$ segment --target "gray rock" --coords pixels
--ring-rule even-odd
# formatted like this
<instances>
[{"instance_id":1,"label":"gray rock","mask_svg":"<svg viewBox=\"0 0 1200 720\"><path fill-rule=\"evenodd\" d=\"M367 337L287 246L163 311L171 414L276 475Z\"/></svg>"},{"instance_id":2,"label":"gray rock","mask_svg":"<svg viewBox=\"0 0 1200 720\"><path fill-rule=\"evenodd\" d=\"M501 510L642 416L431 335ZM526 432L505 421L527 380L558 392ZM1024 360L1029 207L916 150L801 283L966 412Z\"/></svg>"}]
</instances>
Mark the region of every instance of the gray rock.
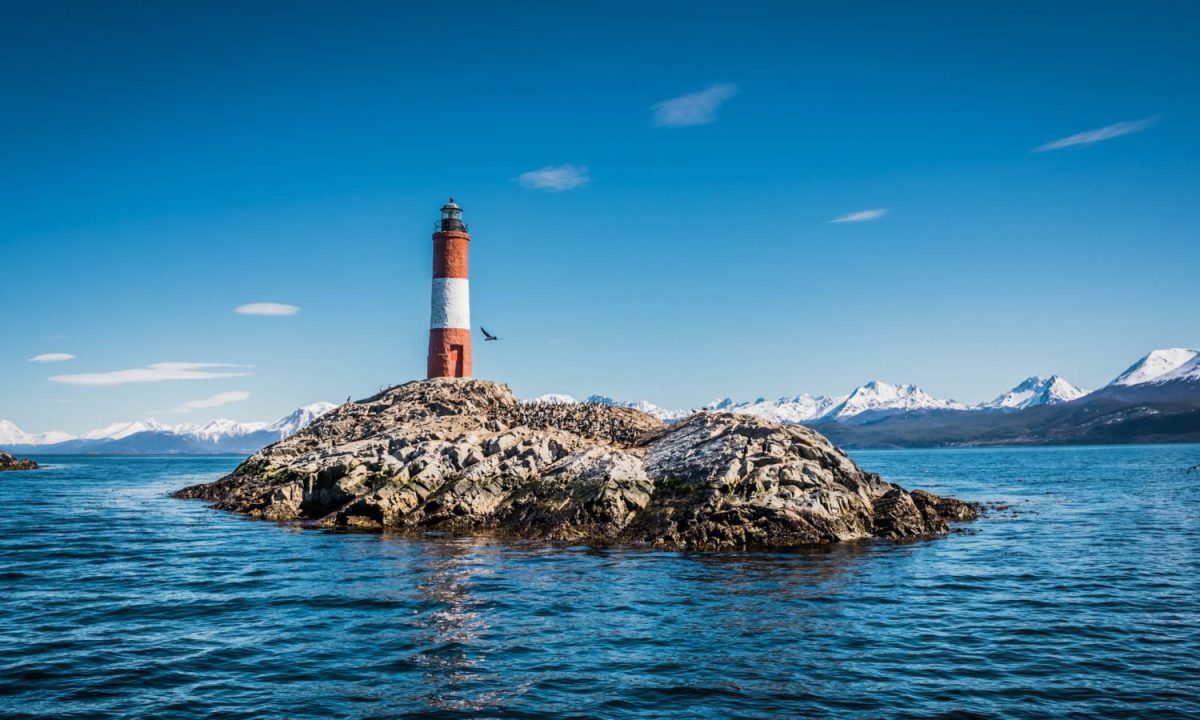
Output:
<instances>
[{"instance_id":1,"label":"gray rock","mask_svg":"<svg viewBox=\"0 0 1200 720\"><path fill-rule=\"evenodd\" d=\"M503 536L604 544L641 543L672 548L786 547L880 537L898 539L945 534L949 522L975 518L975 505L919 491L910 493L860 469L847 455L812 430L744 415L700 412L670 426L634 409L595 404L519 403L506 386L481 380L437 379L397 386L365 400L342 405L299 433L257 452L219 482L185 488L176 496L205 499L216 507L274 520L300 521L323 526L494 533Z\"/></svg>"}]
</instances>

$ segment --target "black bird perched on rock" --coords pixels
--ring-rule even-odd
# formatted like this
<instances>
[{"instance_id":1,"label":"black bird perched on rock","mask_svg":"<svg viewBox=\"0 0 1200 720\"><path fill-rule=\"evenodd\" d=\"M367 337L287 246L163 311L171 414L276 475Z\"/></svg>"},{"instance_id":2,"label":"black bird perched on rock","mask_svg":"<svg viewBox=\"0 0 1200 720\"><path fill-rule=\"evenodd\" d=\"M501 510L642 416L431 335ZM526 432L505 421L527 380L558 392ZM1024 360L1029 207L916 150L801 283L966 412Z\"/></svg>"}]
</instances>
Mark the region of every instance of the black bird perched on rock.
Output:
<instances>
[{"instance_id":1,"label":"black bird perched on rock","mask_svg":"<svg viewBox=\"0 0 1200 720\"><path fill-rule=\"evenodd\" d=\"M485 341L495 341L501 339L497 336L490 334L486 329L481 326L480 328L482 332L485 337Z\"/></svg>"}]
</instances>

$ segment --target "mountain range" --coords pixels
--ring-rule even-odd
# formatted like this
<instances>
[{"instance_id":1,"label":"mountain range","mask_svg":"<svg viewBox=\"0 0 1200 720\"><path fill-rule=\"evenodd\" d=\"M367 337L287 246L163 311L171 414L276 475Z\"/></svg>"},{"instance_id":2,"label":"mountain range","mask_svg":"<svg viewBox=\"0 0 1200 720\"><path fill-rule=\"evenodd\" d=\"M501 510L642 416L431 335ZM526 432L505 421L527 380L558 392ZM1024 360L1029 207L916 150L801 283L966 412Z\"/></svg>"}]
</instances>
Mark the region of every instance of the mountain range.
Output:
<instances>
[{"instance_id":1,"label":"mountain range","mask_svg":"<svg viewBox=\"0 0 1200 720\"><path fill-rule=\"evenodd\" d=\"M880 381L870 381L846 395L830 397L805 394L773 400L762 398L746 402L737 402L728 398L714 401L700 408L690 409L674 409L664 408L647 401L623 401L600 395L589 396L583 402L622 406L640 410L668 422L672 422L698 411L719 411L751 414L782 423L805 424L826 421L861 424L894 414L940 410L968 411L975 410L1010 410L1068 402L1088 394L1056 375L1048 377L1031 376L991 401L971 406L955 401L935 398L916 385L896 385ZM573 396L562 394L550 394L537 397L533 401L557 403L578 403Z\"/></svg>"},{"instance_id":2,"label":"mountain range","mask_svg":"<svg viewBox=\"0 0 1200 720\"><path fill-rule=\"evenodd\" d=\"M301 407L274 423L260 422L240 423L232 420L218 419L201 424L165 424L152 419L117 423L85 433L77 437L62 432L26 433L10 421L0 419L0 446L11 452L48 454L247 454L293 434L336 406L325 401Z\"/></svg>"},{"instance_id":3,"label":"mountain range","mask_svg":"<svg viewBox=\"0 0 1200 720\"><path fill-rule=\"evenodd\" d=\"M623 401L600 395L589 396L584 402L632 407L671 423L698 411L723 411L755 415L778 422L810 426L845 447L924 447L989 445L1160 442L1200 442L1200 349L1170 348L1151 351L1099 390L1084 391L1057 375L1029 377L992 400L972 405L934 397L917 386L871 381L844 395L831 397L802 394L770 400L763 398L740 402L725 398L694 409L666 409L647 401ZM26 433L10 421L0 419L0 448L21 454L247 454L295 433L336 406L321 402L302 407L273 423L243 423L220 419L201 424L166 425L152 419L117 423L76 436L60 432ZM530 399L543 402L576 403L571 395L553 394Z\"/></svg>"},{"instance_id":4,"label":"mountain range","mask_svg":"<svg viewBox=\"0 0 1200 720\"><path fill-rule=\"evenodd\" d=\"M1028 444L1056 444L1200 441L1200 350L1170 347L1148 353L1102 388L1092 392L1084 391L1057 375L1029 377L992 400L974 405L936 398L915 385L898 385L872 380L844 396L827 397L804 394L772 400L761 398L744 403L722 398L698 409L666 409L646 401L628 402L595 395L585 401L633 407L671 422L700 410L748 413L779 422L808 425L845 447L924 447ZM569 395L552 395L534 399L555 402L575 402Z\"/></svg>"}]
</instances>

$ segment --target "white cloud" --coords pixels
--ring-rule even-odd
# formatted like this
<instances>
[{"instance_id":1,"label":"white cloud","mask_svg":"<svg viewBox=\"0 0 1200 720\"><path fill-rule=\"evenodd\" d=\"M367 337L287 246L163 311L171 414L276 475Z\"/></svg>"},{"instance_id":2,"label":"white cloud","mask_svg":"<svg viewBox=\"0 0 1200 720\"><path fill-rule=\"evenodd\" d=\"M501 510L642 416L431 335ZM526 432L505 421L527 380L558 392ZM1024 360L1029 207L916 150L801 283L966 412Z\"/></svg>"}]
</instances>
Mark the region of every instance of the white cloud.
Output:
<instances>
[{"instance_id":1,"label":"white cloud","mask_svg":"<svg viewBox=\"0 0 1200 720\"><path fill-rule=\"evenodd\" d=\"M1135 121L1124 121L1096 129L1077 133L1037 147L1034 151L1041 152L1079 145L1086 145L1146 130L1157 122L1160 116L1155 116Z\"/></svg>"},{"instance_id":2,"label":"white cloud","mask_svg":"<svg viewBox=\"0 0 1200 720\"><path fill-rule=\"evenodd\" d=\"M554 166L548 166L523 173L515 178L519 183L527 188L558 192L582 186L590 180L587 167L568 164Z\"/></svg>"},{"instance_id":3,"label":"white cloud","mask_svg":"<svg viewBox=\"0 0 1200 720\"><path fill-rule=\"evenodd\" d=\"M830 221L832 223L850 223L870 221L878 219L884 216L888 212L887 208L877 208L853 212L842 215Z\"/></svg>"},{"instance_id":4,"label":"white cloud","mask_svg":"<svg viewBox=\"0 0 1200 720\"><path fill-rule=\"evenodd\" d=\"M295 315L300 311L299 307L288 304L265 302L261 302L242 305L235 309L235 313L246 315L275 316L290 316Z\"/></svg>"},{"instance_id":5,"label":"white cloud","mask_svg":"<svg viewBox=\"0 0 1200 720\"><path fill-rule=\"evenodd\" d=\"M62 384L100 386L179 380L199 380L247 376L251 373L230 369L248 368L253 366L222 363L165 362L152 364L147 367L98 373L74 374L50 376L49 380ZM222 369L216 371L210 368Z\"/></svg>"},{"instance_id":6,"label":"white cloud","mask_svg":"<svg viewBox=\"0 0 1200 720\"><path fill-rule=\"evenodd\" d=\"M202 409L213 408L236 402L244 401L250 397L251 393L244 391L231 391L217 394L205 399L195 400L185 402L175 408L173 412L178 413L187 413L193 410Z\"/></svg>"},{"instance_id":7,"label":"white cloud","mask_svg":"<svg viewBox=\"0 0 1200 720\"><path fill-rule=\"evenodd\" d=\"M66 353L46 353L37 355L28 359L29 362L40 363L60 362L75 359L74 355Z\"/></svg>"},{"instance_id":8,"label":"white cloud","mask_svg":"<svg viewBox=\"0 0 1200 720\"><path fill-rule=\"evenodd\" d=\"M716 111L720 105L737 94L737 85L728 83L714 85L703 90L659 102L652 106L653 116L652 125L657 126L677 127L699 125L711 123L717 119Z\"/></svg>"}]
</instances>

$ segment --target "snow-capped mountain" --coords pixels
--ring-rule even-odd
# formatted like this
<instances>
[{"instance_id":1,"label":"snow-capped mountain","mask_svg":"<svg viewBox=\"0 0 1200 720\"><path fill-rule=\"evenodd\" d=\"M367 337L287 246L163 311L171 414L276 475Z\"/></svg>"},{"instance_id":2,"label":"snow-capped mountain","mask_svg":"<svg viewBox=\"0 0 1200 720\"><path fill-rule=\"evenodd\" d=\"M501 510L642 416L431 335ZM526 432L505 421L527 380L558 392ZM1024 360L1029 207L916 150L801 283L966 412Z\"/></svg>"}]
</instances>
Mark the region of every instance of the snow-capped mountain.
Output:
<instances>
[{"instance_id":1,"label":"snow-capped mountain","mask_svg":"<svg viewBox=\"0 0 1200 720\"><path fill-rule=\"evenodd\" d=\"M83 434L80 438L86 440L119 439L143 432L175 432L175 426L160 423L151 417L141 421L121 422L116 422L102 428L95 429Z\"/></svg>"},{"instance_id":2,"label":"snow-capped mountain","mask_svg":"<svg viewBox=\"0 0 1200 720\"><path fill-rule=\"evenodd\" d=\"M737 402L728 398L711 402L700 409L706 411L739 413L754 415L778 422L796 424L830 419L845 421L860 415L876 417L883 414L921 410L966 410L969 406L953 401L937 399L914 385L897 385L876 381L872 381L843 396L829 397L804 394L772 400L761 398L747 402ZM695 413L697 410L664 408L648 401L623 401L600 395L591 395L585 402L633 408L652 415L669 423ZM569 395L551 394L532 399L544 402L577 402Z\"/></svg>"},{"instance_id":3,"label":"snow-capped mountain","mask_svg":"<svg viewBox=\"0 0 1200 720\"><path fill-rule=\"evenodd\" d=\"M297 409L286 417L274 423L261 428L278 435L278 439L282 439L291 435L306 427L319 417L334 409L336 405L326 402L317 402Z\"/></svg>"},{"instance_id":4,"label":"snow-capped mountain","mask_svg":"<svg viewBox=\"0 0 1200 720\"><path fill-rule=\"evenodd\" d=\"M691 410L673 409L663 408L647 401L620 401L609 397L598 395L590 395L585 402L597 404L601 404L635 409L658 418L667 423L674 422L695 412Z\"/></svg>"},{"instance_id":5,"label":"snow-capped mountain","mask_svg":"<svg viewBox=\"0 0 1200 720\"><path fill-rule=\"evenodd\" d=\"M242 437L259 431L268 427L268 423L262 422L241 423L227 419L216 419L200 425L181 425L173 427L169 431L176 434L185 435L216 443L226 438Z\"/></svg>"},{"instance_id":6,"label":"snow-capped mountain","mask_svg":"<svg viewBox=\"0 0 1200 720\"><path fill-rule=\"evenodd\" d=\"M258 422L244 423L226 419L217 419L201 424L166 425L151 418L139 421L114 423L88 432L77 438L66 433L52 432L37 434L26 433L9 421L0 421L0 447L12 448L19 447L49 453L91 453L95 452L126 453L164 452L173 453L251 452L278 440L289 436L309 425L317 418L336 407L333 403L320 402L302 407L274 423Z\"/></svg>"},{"instance_id":7,"label":"snow-capped mountain","mask_svg":"<svg viewBox=\"0 0 1200 720\"><path fill-rule=\"evenodd\" d=\"M569 394L557 393L550 393L526 400L525 402L535 403L560 404L574 404L579 403L577 399Z\"/></svg>"},{"instance_id":8,"label":"snow-capped mountain","mask_svg":"<svg viewBox=\"0 0 1200 720\"><path fill-rule=\"evenodd\" d=\"M42 433L27 433L10 421L0 419L0 446L11 445L41 445L72 440L74 436L62 432L54 431Z\"/></svg>"},{"instance_id":9,"label":"snow-capped mountain","mask_svg":"<svg viewBox=\"0 0 1200 720\"><path fill-rule=\"evenodd\" d=\"M779 422L811 425L836 443L852 447L919 447L1055 443L1200 442L1200 350L1170 348L1152 351L1108 385L1094 392L1084 391L1058 375L1030 377L992 400L974 405L934 397L915 385L896 385L877 381L869 382L845 396L831 398L804 394L772 400L760 398L746 403L727 399L711 402L701 410L752 414ZM650 402L621 402L597 395L589 400L643 409L671 421L688 411L666 411Z\"/></svg>"},{"instance_id":10,"label":"snow-capped mountain","mask_svg":"<svg viewBox=\"0 0 1200 720\"><path fill-rule=\"evenodd\" d=\"M1042 405L1052 405L1072 401L1088 394L1056 374L1046 378L1039 376L1031 376L1013 388L989 402L982 403L977 407L987 409L1020 409Z\"/></svg>"},{"instance_id":11,"label":"snow-capped mountain","mask_svg":"<svg viewBox=\"0 0 1200 720\"><path fill-rule=\"evenodd\" d=\"M1032 376L990 401L971 405L935 397L917 386L871 381L842 396L831 397L803 394L771 400L763 398L740 402L727 398L712 402L699 409L704 411L745 413L782 423L815 425L824 432L833 424L862 427L877 420L903 415L906 423L939 423L958 424L975 415L1006 415L1030 408L1069 405L1072 409L1082 402L1106 401L1112 403L1160 403L1169 399L1177 405L1200 405L1200 350L1181 348L1153 350L1099 391L1091 392L1081 389L1058 375ZM673 422L697 411L664 408L648 401L624 401L594 394L585 401L634 408L658 417L666 422ZM571 395L551 394L532 399L540 402L579 402Z\"/></svg>"},{"instance_id":12,"label":"snow-capped mountain","mask_svg":"<svg viewBox=\"0 0 1200 720\"><path fill-rule=\"evenodd\" d=\"M1196 381L1200 380L1200 351L1191 361L1185 363L1174 370L1157 378L1151 382L1158 383L1165 383L1179 380L1192 381Z\"/></svg>"},{"instance_id":13,"label":"snow-capped mountain","mask_svg":"<svg viewBox=\"0 0 1200 720\"><path fill-rule=\"evenodd\" d=\"M1109 383L1108 387L1141 385L1147 383L1155 383L1178 379L1200 378L1200 365L1198 361L1200 350L1181 348L1167 348L1153 350Z\"/></svg>"},{"instance_id":14,"label":"snow-capped mountain","mask_svg":"<svg viewBox=\"0 0 1200 720\"><path fill-rule=\"evenodd\" d=\"M139 421L119 422L85 433L81 438L87 440L118 440L142 433L162 433L192 437L210 442L218 442L224 438L239 437L265 429L269 424L265 422L254 422L244 423L228 419L216 419L200 424L170 424L162 423L152 418Z\"/></svg>"},{"instance_id":15,"label":"snow-capped mountain","mask_svg":"<svg viewBox=\"0 0 1200 720\"><path fill-rule=\"evenodd\" d=\"M855 389L845 400L831 408L820 417L824 419L845 419L869 413L890 413L923 410L965 410L969 407L956 401L935 398L914 384L898 385L877 381L872 381Z\"/></svg>"},{"instance_id":16,"label":"snow-capped mountain","mask_svg":"<svg viewBox=\"0 0 1200 720\"><path fill-rule=\"evenodd\" d=\"M922 410L965 410L968 406L956 402L936 398L914 385L896 385L879 381L871 381L855 389L848 395L830 397L805 394L773 400L760 398L750 402L736 403L727 399L705 405L705 410L751 414L779 422L795 424L831 420L844 422L860 416L877 417L881 415Z\"/></svg>"},{"instance_id":17,"label":"snow-capped mountain","mask_svg":"<svg viewBox=\"0 0 1200 720\"><path fill-rule=\"evenodd\" d=\"M823 417L834 407L845 401L849 396L840 396L832 398L802 394L792 397L787 397L771 400L760 398L750 402L737 403L728 398L710 403L703 408L710 411L731 412L749 414L784 423L802 423Z\"/></svg>"},{"instance_id":18,"label":"snow-capped mountain","mask_svg":"<svg viewBox=\"0 0 1200 720\"><path fill-rule=\"evenodd\" d=\"M1145 443L1200 443L1200 350L1182 348L1164 348L1148 353L1105 386L1087 394L1066 384L1032 378L973 412L901 414L877 423L820 423L816 427L836 444L848 447L917 447L995 445Z\"/></svg>"}]
</instances>

